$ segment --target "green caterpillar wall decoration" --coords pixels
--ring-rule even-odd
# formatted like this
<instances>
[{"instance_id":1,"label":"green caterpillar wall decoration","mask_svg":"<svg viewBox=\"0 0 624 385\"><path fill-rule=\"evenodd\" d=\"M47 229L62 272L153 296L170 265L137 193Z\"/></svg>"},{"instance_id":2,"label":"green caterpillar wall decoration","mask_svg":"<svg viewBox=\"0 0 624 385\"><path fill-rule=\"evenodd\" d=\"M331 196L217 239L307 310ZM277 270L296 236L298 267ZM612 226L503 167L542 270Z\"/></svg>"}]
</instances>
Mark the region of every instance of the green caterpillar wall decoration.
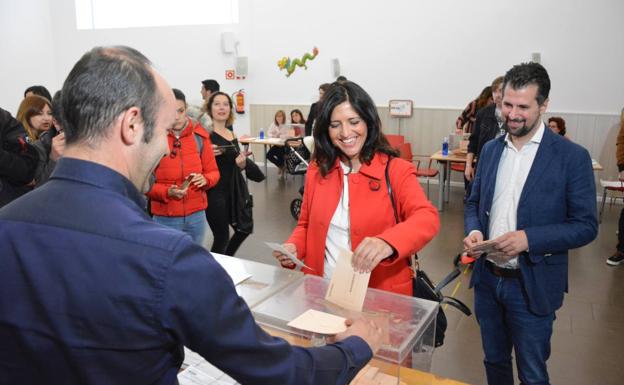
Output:
<instances>
[{"instance_id":1,"label":"green caterpillar wall decoration","mask_svg":"<svg viewBox=\"0 0 624 385\"><path fill-rule=\"evenodd\" d=\"M290 57L284 57L277 62L278 66L280 70L286 70L286 77L289 77L295 70L297 66L304 67L307 71L306 60L313 60L318 55L319 51L317 47L313 47L312 54L306 52L301 58L296 58L291 61Z\"/></svg>"}]
</instances>

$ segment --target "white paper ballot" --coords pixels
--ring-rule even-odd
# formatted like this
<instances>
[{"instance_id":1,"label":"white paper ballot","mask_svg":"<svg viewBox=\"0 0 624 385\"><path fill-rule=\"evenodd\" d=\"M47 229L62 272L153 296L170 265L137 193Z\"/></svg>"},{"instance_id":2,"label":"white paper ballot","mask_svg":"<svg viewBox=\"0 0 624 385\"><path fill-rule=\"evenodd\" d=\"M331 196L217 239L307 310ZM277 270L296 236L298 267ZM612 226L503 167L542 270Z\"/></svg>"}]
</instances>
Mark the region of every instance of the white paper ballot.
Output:
<instances>
[{"instance_id":1,"label":"white paper ballot","mask_svg":"<svg viewBox=\"0 0 624 385\"><path fill-rule=\"evenodd\" d=\"M347 327L345 323L346 319L342 317L312 309L308 309L308 310L289 322L287 325L294 328L320 334L329 335L334 335L345 331Z\"/></svg>"},{"instance_id":2,"label":"white paper ballot","mask_svg":"<svg viewBox=\"0 0 624 385\"><path fill-rule=\"evenodd\" d=\"M359 273L354 270L351 263L353 252L342 249L339 254L334 272L325 297L326 300L349 310L360 311L362 310L370 277L370 273Z\"/></svg>"},{"instance_id":3,"label":"white paper ballot","mask_svg":"<svg viewBox=\"0 0 624 385\"><path fill-rule=\"evenodd\" d=\"M215 253L211 253L215 259L228 274L231 278L235 286L252 276L246 270L243 261L236 258Z\"/></svg>"},{"instance_id":4,"label":"white paper ballot","mask_svg":"<svg viewBox=\"0 0 624 385\"><path fill-rule=\"evenodd\" d=\"M313 270L315 270L306 265L299 259L282 246L281 244L272 242L265 242L266 245L273 250L280 252L288 257L294 263L298 266L302 268L304 267Z\"/></svg>"}]
</instances>

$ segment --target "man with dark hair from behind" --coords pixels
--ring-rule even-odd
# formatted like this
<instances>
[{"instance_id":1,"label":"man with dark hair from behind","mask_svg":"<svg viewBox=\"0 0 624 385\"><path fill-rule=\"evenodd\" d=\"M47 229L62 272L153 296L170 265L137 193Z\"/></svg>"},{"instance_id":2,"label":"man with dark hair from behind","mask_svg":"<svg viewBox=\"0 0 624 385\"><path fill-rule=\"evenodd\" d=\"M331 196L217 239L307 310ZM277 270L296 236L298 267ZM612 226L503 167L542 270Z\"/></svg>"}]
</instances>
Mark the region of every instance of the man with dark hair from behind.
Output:
<instances>
[{"instance_id":1,"label":"man with dark hair from behind","mask_svg":"<svg viewBox=\"0 0 624 385\"><path fill-rule=\"evenodd\" d=\"M220 91L220 86L218 82L216 80L212 79L207 79L202 81L202 83L201 94L204 101L207 101L213 93Z\"/></svg>"},{"instance_id":2,"label":"man with dark hair from behind","mask_svg":"<svg viewBox=\"0 0 624 385\"><path fill-rule=\"evenodd\" d=\"M511 353L514 349L520 383L528 385L549 384L546 362L550 355L550 343L556 311L560 308L568 288L568 250L584 246L597 236L596 193L591 159L587 150L547 129L542 119L549 102L550 79L546 70L539 63L525 63L513 67L506 73L503 84L502 115L507 134L488 142L482 149L471 193L466 203L464 247L470 248L487 240L491 241L493 250L476 260L471 280L475 299L475 312L481 331L487 380L490 385L514 385Z\"/></svg>"},{"instance_id":3,"label":"man with dark hair from behind","mask_svg":"<svg viewBox=\"0 0 624 385\"><path fill-rule=\"evenodd\" d=\"M15 201L0 210L0 245L12 245L2 250L0 276L0 377L5 383L26 384L56 383L64 384L176 384L185 346L195 351L239 382L245 384L347 384L368 361L381 342L381 330L372 322L356 319L343 333L336 336L337 343L315 348L300 348L265 333L255 322L247 305L236 293L232 280L206 250L195 244L188 235L153 222L144 212L145 202L143 194L149 187L149 177L163 156L168 156L167 132L175 122L175 101L171 88L140 52L127 47L98 47L85 54L76 64L65 81L62 91L63 121L66 138L65 152L48 183Z\"/></svg>"},{"instance_id":4,"label":"man with dark hair from behind","mask_svg":"<svg viewBox=\"0 0 624 385\"><path fill-rule=\"evenodd\" d=\"M188 106L186 111L187 115L193 119L198 121L204 129L211 129L212 121L210 117L205 110L205 106L208 100L213 93L220 91L220 84L216 80L212 79L206 79L201 82L202 84L200 92L202 96L202 106L200 107L190 104Z\"/></svg>"},{"instance_id":5,"label":"man with dark hair from behind","mask_svg":"<svg viewBox=\"0 0 624 385\"><path fill-rule=\"evenodd\" d=\"M41 85L35 85L27 88L24 92L24 97L35 95L41 96L45 98L49 101L51 102L52 101L52 97L50 93L47 89L47 88Z\"/></svg>"},{"instance_id":6,"label":"man with dark hair from behind","mask_svg":"<svg viewBox=\"0 0 624 385\"><path fill-rule=\"evenodd\" d=\"M323 96L326 91L330 88L331 84L327 83L324 83L319 86L319 100L311 105L304 129L305 131L305 136L309 136L313 135L313 125L317 115L321 104L323 100Z\"/></svg>"}]
</instances>

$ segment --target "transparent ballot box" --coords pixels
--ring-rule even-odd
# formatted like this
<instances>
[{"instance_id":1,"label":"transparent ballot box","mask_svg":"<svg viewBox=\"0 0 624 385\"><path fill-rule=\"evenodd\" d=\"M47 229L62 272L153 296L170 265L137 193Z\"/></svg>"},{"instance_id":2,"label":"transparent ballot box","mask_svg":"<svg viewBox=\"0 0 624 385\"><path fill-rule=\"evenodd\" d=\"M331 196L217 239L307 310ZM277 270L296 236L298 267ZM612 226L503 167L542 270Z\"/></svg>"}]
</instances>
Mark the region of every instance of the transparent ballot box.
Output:
<instances>
[{"instance_id":1,"label":"transparent ballot box","mask_svg":"<svg viewBox=\"0 0 624 385\"><path fill-rule=\"evenodd\" d=\"M250 308L274 294L290 283L303 277L303 273L257 262L240 258L232 257L215 253L212 254L216 261L223 267L233 280L237 291L238 295L242 297Z\"/></svg>"},{"instance_id":2,"label":"transparent ballot box","mask_svg":"<svg viewBox=\"0 0 624 385\"><path fill-rule=\"evenodd\" d=\"M362 317L373 320L383 329L383 344L369 365L371 372L376 371L378 376L387 376L385 383L391 383L389 377L395 377L398 385L400 378L400 367L404 366L426 372L430 370L435 334L435 319L439 308L439 303L368 288L362 313L344 309L324 299L329 282L319 277L308 275L286 286L264 301L253 307L252 311L257 322L271 334L278 335L298 345L324 345L325 336L289 327L288 323L309 309L316 310L347 318Z\"/></svg>"}]
</instances>

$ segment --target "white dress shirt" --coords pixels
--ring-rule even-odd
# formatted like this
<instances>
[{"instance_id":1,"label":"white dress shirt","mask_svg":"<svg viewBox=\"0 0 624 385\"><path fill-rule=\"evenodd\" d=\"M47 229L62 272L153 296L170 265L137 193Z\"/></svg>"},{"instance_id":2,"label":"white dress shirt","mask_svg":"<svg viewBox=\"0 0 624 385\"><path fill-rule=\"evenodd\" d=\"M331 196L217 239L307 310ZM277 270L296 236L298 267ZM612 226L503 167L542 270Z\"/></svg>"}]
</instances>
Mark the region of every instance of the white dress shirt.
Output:
<instances>
[{"instance_id":1,"label":"white dress shirt","mask_svg":"<svg viewBox=\"0 0 624 385\"><path fill-rule=\"evenodd\" d=\"M325 249L324 278L331 279L335 268L337 259L341 249L351 251L350 228L349 203L349 185L348 178L350 170L349 166L345 165L341 162L341 166L344 174L343 179L343 188L338 205L331 219L327 235Z\"/></svg>"},{"instance_id":2,"label":"white dress shirt","mask_svg":"<svg viewBox=\"0 0 624 385\"><path fill-rule=\"evenodd\" d=\"M518 204L527 178L531 168L544 133L545 125L541 121L540 126L534 136L519 150L511 142L509 133L505 138L505 146L500 159L496 177L496 182L489 222L489 239L494 239L508 232L517 231L517 214ZM518 268L518 257L515 256L508 260L493 256L487 258L499 266L507 268Z\"/></svg>"}]
</instances>

